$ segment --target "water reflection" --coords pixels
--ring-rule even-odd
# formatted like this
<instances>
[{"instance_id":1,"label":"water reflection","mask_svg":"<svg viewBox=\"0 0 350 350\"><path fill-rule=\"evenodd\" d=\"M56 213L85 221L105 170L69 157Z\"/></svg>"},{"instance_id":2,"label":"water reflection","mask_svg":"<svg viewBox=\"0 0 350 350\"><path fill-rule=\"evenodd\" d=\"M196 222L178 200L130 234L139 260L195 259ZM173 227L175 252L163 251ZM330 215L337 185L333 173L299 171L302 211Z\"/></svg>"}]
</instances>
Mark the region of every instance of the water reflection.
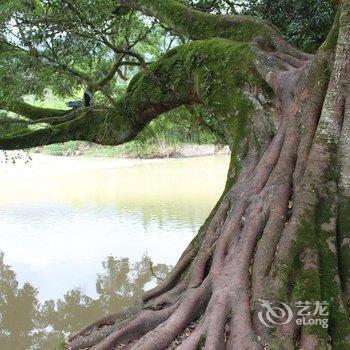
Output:
<instances>
[{"instance_id":1,"label":"water reflection","mask_svg":"<svg viewBox=\"0 0 350 350\"><path fill-rule=\"evenodd\" d=\"M91 298L78 289L69 290L62 298L55 300L49 300L41 303L38 299L38 292L31 284L26 283L21 287L17 280L16 274L11 267L4 263L4 254L0 252L0 350L52 349L69 333L73 332L98 318L105 313L115 312L133 304L139 300L141 293L151 284L155 284L157 280L153 275L150 268L150 259L144 256L140 262L131 263L127 257L119 259L110 256L102 263L103 271L96 276L96 290L97 298ZM164 278L171 268L164 264L155 264L152 270L157 277Z\"/></svg>"},{"instance_id":2,"label":"water reflection","mask_svg":"<svg viewBox=\"0 0 350 350\"><path fill-rule=\"evenodd\" d=\"M196 233L198 228L205 219L223 190L229 160L226 156L171 160L157 162L122 161L79 158L74 159L37 155L29 165L16 164L7 166L0 162L0 250L5 251L5 266L1 255L0 298L0 350L52 349L66 332L74 331L108 311L117 312L140 295L142 289L150 287L150 282L154 283L145 254L158 264L153 268L158 275L166 274L169 269L168 265L174 265L182 252ZM107 257L101 267L101 261Z\"/></svg>"},{"instance_id":3,"label":"water reflection","mask_svg":"<svg viewBox=\"0 0 350 350\"><path fill-rule=\"evenodd\" d=\"M39 300L58 299L68 290L78 287L88 296L97 298L93 282L96 275L100 270L100 262L107 256L129 257L131 262L140 261L145 252L156 262L174 264L212 208L223 190L229 158L224 156L155 161L150 162L70 158L35 155L29 165L14 164L5 165L0 163L0 249L5 252L8 264L15 268L20 283L27 281L39 289Z\"/></svg>"}]
</instances>

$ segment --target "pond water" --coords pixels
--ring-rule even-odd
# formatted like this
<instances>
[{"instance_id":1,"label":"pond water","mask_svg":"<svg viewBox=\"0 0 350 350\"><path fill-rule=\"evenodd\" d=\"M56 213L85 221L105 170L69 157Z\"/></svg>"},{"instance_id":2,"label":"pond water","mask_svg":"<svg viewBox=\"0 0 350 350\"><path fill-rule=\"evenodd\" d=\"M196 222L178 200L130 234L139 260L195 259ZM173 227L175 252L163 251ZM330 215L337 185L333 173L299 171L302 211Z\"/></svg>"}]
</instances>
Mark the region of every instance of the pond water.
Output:
<instances>
[{"instance_id":1,"label":"pond water","mask_svg":"<svg viewBox=\"0 0 350 350\"><path fill-rule=\"evenodd\" d=\"M0 349L50 349L68 332L73 331L107 312L117 311L137 299L142 291L156 284L157 280L150 271L150 260L157 276L164 277L194 236L221 194L224 186L229 160L229 156L219 156L184 159L154 160L150 161L52 157L34 154L32 161L25 165L23 161L8 164L0 163L0 274Z\"/></svg>"}]
</instances>

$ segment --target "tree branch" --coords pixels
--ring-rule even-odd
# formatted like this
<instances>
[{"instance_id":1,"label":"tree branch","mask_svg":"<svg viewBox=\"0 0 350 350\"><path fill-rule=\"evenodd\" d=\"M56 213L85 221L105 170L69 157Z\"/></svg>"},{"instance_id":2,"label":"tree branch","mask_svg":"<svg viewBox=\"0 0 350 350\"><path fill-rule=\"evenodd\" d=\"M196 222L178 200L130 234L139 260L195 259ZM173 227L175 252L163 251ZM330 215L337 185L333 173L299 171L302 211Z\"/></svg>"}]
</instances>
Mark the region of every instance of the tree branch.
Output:
<instances>
[{"instance_id":1,"label":"tree branch","mask_svg":"<svg viewBox=\"0 0 350 350\"><path fill-rule=\"evenodd\" d=\"M116 73L117 73L121 66L122 61L124 57L125 56L120 57L116 56L115 59L115 61L112 66L110 70L106 75L106 76L99 80L96 84L99 87L103 87L109 83L114 77Z\"/></svg>"},{"instance_id":2,"label":"tree branch","mask_svg":"<svg viewBox=\"0 0 350 350\"><path fill-rule=\"evenodd\" d=\"M206 122L199 112L192 106L187 106L187 108L186 108L190 114L191 114L195 121L198 121L201 126L202 126L208 131L214 134L215 135L219 136L222 140L226 140L226 136L222 131Z\"/></svg>"},{"instance_id":3,"label":"tree branch","mask_svg":"<svg viewBox=\"0 0 350 350\"><path fill-rule=\"evenodd\" d=\"M77 118L73 120L59 125L60 126L47 127L21 134L0 138L0 149L9 150L22 149L51 144L65 142L71 140L79 140L81 134L88 132L88 124L87 122L89 115L86 111Z\"/></svg>"},{"instance_id":4,"label":"tree branch","mask_svg":"<svg viewBox=\"0 0 350 350\"><path fill-rule=\"evenodd\" d=\"M63 110L48 108L37 107L24 102L19 100L15 101L9 102L0 102L0 109L15 113L22 116L32 120L47 118L61 117L66 115L72 111L68 110Z\"/></svg>"},{"instance_id":5,"label":"tree branch","mask_svg":"<svg viewBox=\"0 0 350 350\"><path fill-rule=\"evenodd\" d=\"M132 140L145 126L159 115L172 109L184 105L203 104L215 113L234 118L242 112L241 118L246 118L250 103L242 91L248 86L265 88L266 82L262 79L255 66L256 54L250 45L234 43L228 40L218 38L202 41L197 41L182 45L168 52L157 61L149 65L149 72L140 72L132 80L125 95L109 108L103 108L96 105L90 110L82 109L75 118L71 120L72 115L62 111L52 110L53 115L47 115L50 110L37 108L26 104L19 104L16 109L27 117L33 117L34 111L43 118L57 116L49 127L12 137L0 138L0 148L7 149L26 148L51 143L64 142L70 140L83 140L108 145L117 145Z\"/></svg>"},{"instance_id":6,"label":"tree branch","mask_svg":"<svg viewBox=\"0 0 350 350\"><path fill-rule=\"evenodd\" d=\"M216 37L220 37L232 39L239 41L251 41L256 36L274 36L278 35L272 25L266 21L257 18L246 16L225 16L212 14L200 11L186 6L174 0L162 1L164 0L119 0L120 4L141 11L147 15L157 18L164 24L168 25L175 28L191 39L195 40Z\"/></svg>"},{"instance_id":7,"label":"tree branch","mask_svg":"<svg viewBox=\"0 0 350 350\"><path fill-rule=\"evenodd\" d=\"M239 42L259 43L271 50L277 50L283 53L291 54L298 58L308 60L312 55L301 52L289 44L278 32L277 28L269 22L255 17L238 15L228 16L217 15L200 11L189 7L175 0L118 0L119 4L141 11L145 14L157 18L161 22L193 40L206 39L217 37L224 38Z\"/></svg>"},{"instance_id":8,"label":"tree branch","mask_svg":"<svg viewBox=\"0 0 350 350\"><path fill-rule=\"evenodd\" d=\"M0 41L0 45L4 47L6 46L10 49L16 51L23 52L28 55L36 59L41 58L41 64L51 68L55 68L60 71L70 75L75 76L84 81L88 83L92 83L92 79L88 75L81 71L75 68L71 67L67 64L45 54L41 52L34 48L26 49L22 47L9 42L4 39Z\"/></svg>"}]
</instances>

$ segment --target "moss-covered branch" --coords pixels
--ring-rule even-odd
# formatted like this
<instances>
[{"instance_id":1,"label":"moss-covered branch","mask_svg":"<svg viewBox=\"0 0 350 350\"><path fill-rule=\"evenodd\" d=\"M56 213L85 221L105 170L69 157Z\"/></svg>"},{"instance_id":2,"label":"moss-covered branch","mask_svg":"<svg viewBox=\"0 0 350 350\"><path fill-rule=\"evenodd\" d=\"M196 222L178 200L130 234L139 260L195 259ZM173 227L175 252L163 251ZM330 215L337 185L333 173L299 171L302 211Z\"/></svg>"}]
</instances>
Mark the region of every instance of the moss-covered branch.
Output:
<instances>
[{"instance_id":1,"label":"moss-covered branch","mask_svg":"<svg viewBox=\"0 0 350 350\"><path fill-rule=\"evenodd\" d=\"M232 135L236 134L235 130L247 119L251 106L251 102L245 93L245 89L254 89L258 87L259 91L269 91L268 87L255 68L256 54L249 44L236 43L225 39L215 39L198 41L183 45L169 52L150 66L148 72L142 72L135 76L131 82L125 95L117 101L116 105L107 109L96 106L91 110L82 110L80 115L70 121L22 135L0 139L0 148L6 149L25 148L51 143L73 140L86 140L102 144L115 145L123 143L135 138L140 131L151 121L159 115L181 105L203 104L216 115L225 118L228 130ZM37 111L41 117L45 117L50 110L37 108L26 104L20 104L16 107L16 112L31 118ZM58 116L66 111L52 110L52 116Z\"/></svg>"},{"instance_id":2,"label":"moss-covered branch","mask_svg":"<svg viewBox=\"0 0 350 350\"><path fill-rule=\"evenodd\" d=\"M237 120L245 121L251 107L251 102L244 92L245 89L256 88L267 93L271 91L256 69L256 52L247 44L237 43L224 39L215 38L209 40L197 41L177 47L166 54L156 62L150 65L148 71L142 72L133 78L124 97L118 101L116 108L110 110L105 124L101 123L99 136L95 142L114 145L126 142L132 139L152 120L161 114L182 105L202 104L211 110L213 114L226 120L230 133L234 134L237 126Z\"/></svg>"},{"instance_id":3,"label":"moss-covered branch","mask_svg":"<svg viewBox=\"0 0 350 350\"><path fill-rule=\"evenodd\" d=\"M49 118L60 117L70 113L70 110L64 110L48 108L44 108L31 105L20 100L9 102L0 102L0 109L6 110L6 111L15 113L31 120L36 120L45 118Z\"/></svg>"},{"instance_id":4,"label":"moss-covered branch","mask_svg":"<svg viewBox=\"0 0 350 350\"><path fill-rule=\"evenodd\" d=\"M257 37L263 37L267 39L272 39L279 36L275 28L268 22L260 19L248 16L221 16L199 11L186 6L175 0L120 0L119 3L139 10L149 15L157 18L163 23L173 28L177 31L193 40L210 38L215 37L220 37L248 43Z\"/></svg>"},{"instance_id":5,"label":"moss-covered branch","mask_svg":"<svg viewBox=\"0 0 350 350\"><path fill-rule=\"evenodd\" d=\"M72 140L85 139L80 137L83 135L88 135L90 127L89 124L89 113L85 112L75 119L57 126L48 126L33 130L24 129L24 131L5 137L0 138L0 149L9 150L21 149L56 143L60 143ZM92 114L92 118L97 117Z\"/></svg>"}]
</instances>

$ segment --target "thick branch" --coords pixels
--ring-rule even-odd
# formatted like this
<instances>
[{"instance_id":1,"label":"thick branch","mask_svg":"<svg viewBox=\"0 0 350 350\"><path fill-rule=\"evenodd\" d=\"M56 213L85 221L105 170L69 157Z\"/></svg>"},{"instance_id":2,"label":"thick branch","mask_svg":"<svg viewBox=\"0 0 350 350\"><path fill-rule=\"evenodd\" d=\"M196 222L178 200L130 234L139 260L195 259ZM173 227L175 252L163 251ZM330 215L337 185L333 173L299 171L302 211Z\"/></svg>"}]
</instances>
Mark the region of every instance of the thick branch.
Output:
<instances>
[{"instance_id":1,"label":"thick branch","mask_svg":"<svg viewBox=\"0 0 350 350\"><path fill-rule=\"evenodd\" d=\"M120 57L116 56L115 59L115 61L112 66L110 70L107 75L98 81L96 85L100 87L104 87L106 85L114 78L115 74L119 71L121 66L122 60L124 57L125 56Z\"/></svg>"},{"instance_id":2,"label":"thick branch","mask_svg":"<svg viewBox=\"0 0 350 350\"><path fill-rule=\"evenodd\" d=\"M158 61L149 65L149 71L139 73L132 80L125 96L117 101L115 105L107 109L102 109L97 106L91 110L82 110L82 114L72 120L53 126L10 138L0 139L0 148L6 149L27 148L50 143L64 142L70 140L83 140L95 142L101 144L116 145L132 140L151 121L161 114L179 106L200 103L204 104L218 114L226 115L230 118L236 118L241 114L240 119L246 118L250 103L241 90L248 86L266 88L265 82L260 76L255 67L255 53L248 44L239 44L223 39L213 39L204 41L199 41L183 45L169 52ZM39 117L46 118L48 109L37 109L27 105L19 104L16 110L29 118L35 112L42 112ZM53 114L58 117L67 112L53 110ZM25 107L30 110L24 112Z\"/></svg>"},{"instance_id":3,"label":"thick branch","mask_svg":"<svg viewBox=\"0 0 350 350\"><path fill-rule=\"evenodd\" d=\"M256 18L248 16L226 16L216 15L200 11L186 6L174 0L165 1L161 0L120 0L119 3L141 11L148 15L158 18L162 23L174 28L190 38L194 40L215 37L221 37L241 41L251 41L254 37L261 36L273 38L271 37L279 36L273 26L266 21Z\"/></svg>"},{"instance_id":4,"label":"thick branch","mask_svg":"<svg viewBox=\"0 0 350 350\"><path fill-rule=\"evenodd\" d=\"M283 38L278 32L274 25L265 20L249 16L236 15L232 16L215 15L210 13L202 12L184 5L175 0L118 0L120 4L133 8L158 19L164 24L193 40L213 38L216 37L224 38L239 42L252 42L270 50L277 50L283 53L291 54L297 58L305 60L309 59L311 55L302 52L292 46L287 42Z\"/></svg>"},{"instance_id":5,"label":"thick branch","mask_svg":"<svg viewBox=\"0 0 350 350\"><path fill-rule=\"evenodd\" d=\"M11 150L29 148L38 146L65 142L71 140L79 140L82 133L85 134L88 132L88 122L89 114L85 112L77 118L71 121L56 126L43 128L9 137L0 138L0 149Z\"/></svg>"},{"instance_id":6,"label":"thick branch","mask_svg":"<svg viewBox=\"0 0 350 350\"><path fill-rule=\"evenodd\" d=\"M22 116L32 120L36 120L46 118L62 117L70 112L69 110L63 110L48 108L43 108L34 106L19 100L11 102L0 102L0 109L15 113Z\"/></svg>"}]
</instances>

